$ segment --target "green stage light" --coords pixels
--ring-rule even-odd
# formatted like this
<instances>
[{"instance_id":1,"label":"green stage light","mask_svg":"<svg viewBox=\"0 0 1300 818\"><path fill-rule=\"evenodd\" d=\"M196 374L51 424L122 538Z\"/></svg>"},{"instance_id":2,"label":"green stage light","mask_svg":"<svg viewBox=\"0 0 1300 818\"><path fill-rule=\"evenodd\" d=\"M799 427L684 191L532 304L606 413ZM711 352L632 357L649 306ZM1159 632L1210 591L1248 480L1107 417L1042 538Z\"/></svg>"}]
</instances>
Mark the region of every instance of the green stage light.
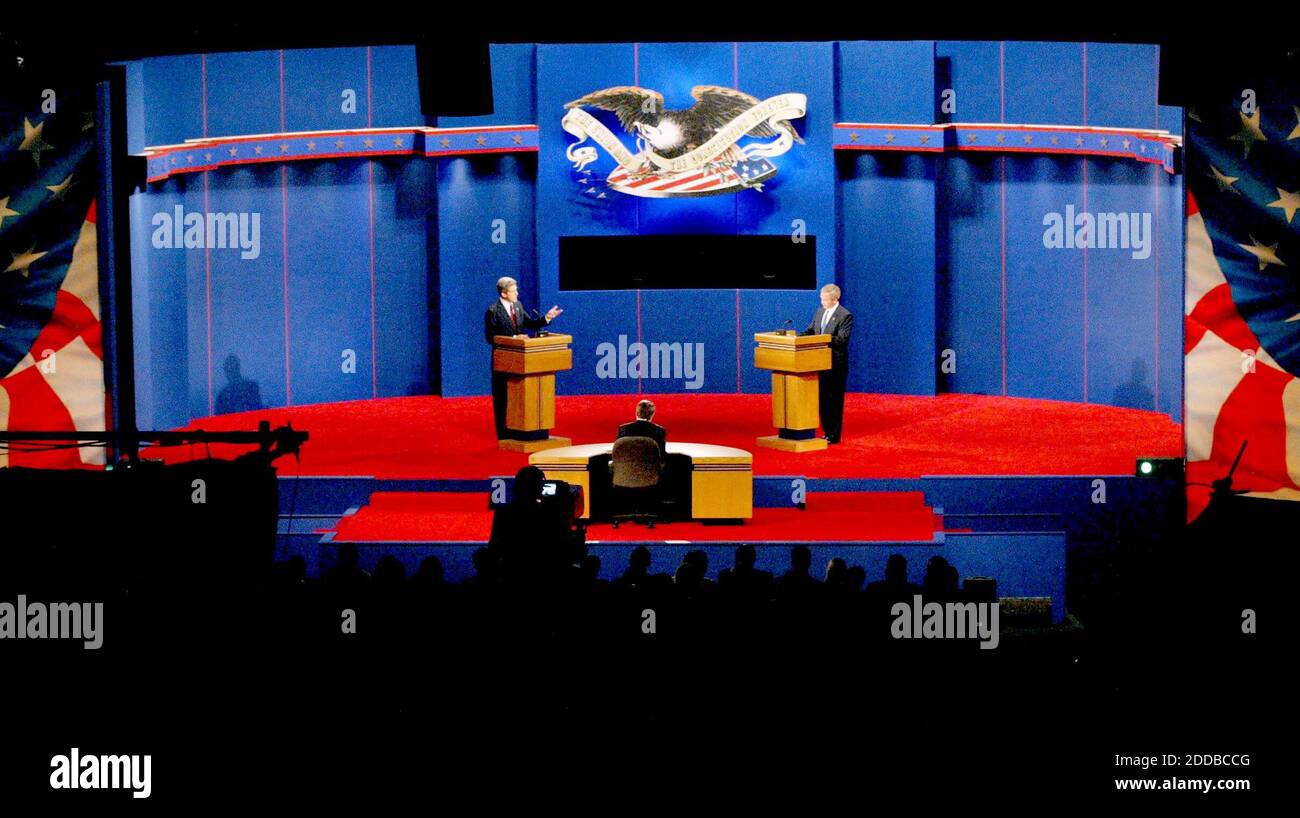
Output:
<instances>
[{"instance_id":1,"label":"green stage light","mask_svg":"<svg viewBox=\"0 0 1300 818\"><path fill-rule=\"evenodd\" d=\"M1182 458L1158 457L1137 458L1136 464L1135 475L1139 477L1177 477L1182 475L1184 464Z\"/></svg>"}]
</instances>

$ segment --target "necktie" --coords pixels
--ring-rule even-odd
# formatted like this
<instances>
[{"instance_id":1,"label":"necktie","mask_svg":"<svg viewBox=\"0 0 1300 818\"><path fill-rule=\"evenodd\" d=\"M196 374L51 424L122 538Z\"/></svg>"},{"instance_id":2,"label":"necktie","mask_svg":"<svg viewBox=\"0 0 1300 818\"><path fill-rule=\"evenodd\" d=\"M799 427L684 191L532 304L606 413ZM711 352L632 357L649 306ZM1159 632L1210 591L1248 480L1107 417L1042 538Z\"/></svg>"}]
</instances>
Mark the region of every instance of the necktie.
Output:
<instances>
[{"instance_id":1,"label":"necktie","mask_svg":"<svg viewBox=\"0 0 1300 818\"><path fill-rule=\"evenodd\" d=\"M516 308L512 305L510 312L512 323L517 334L518 328L518 322L517 317Z\"/></svg>"},{"instance_id":2,"label":"necktie","mask_svg":"<svg viewBox=\"0 0 1300 818\"><path fill-rule=\"evenodd\" d=\"M833 312L827 310L824 314L823 320L821 328L821 332L825 333L828 323Z\"/></svg>"}]
</instances>

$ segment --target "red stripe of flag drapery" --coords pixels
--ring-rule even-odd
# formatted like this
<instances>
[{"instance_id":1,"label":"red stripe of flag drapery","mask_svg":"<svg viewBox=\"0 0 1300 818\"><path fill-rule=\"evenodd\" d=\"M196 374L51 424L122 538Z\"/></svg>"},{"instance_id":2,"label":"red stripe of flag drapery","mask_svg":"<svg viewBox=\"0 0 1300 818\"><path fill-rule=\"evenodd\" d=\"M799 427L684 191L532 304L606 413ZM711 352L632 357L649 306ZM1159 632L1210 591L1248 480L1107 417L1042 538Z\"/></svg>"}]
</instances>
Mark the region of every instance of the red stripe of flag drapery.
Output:
<instances>
[{"instance_id":1,"label":"red stripe of flag drapery","mask_svg":"<svg viewBox=\"0 0 1300 818\"><path fill-rule=\"evenodd\" d=\"M1300 501L1300 303L1300 123L1300 112L1286 88L1255 88L1255 100L1225 94L1220 104L1189 109L1186 181L1188 187L1185 310L1185 423L1189 522L1207 506L1211 489L1202 486L1227 475L1244 441L1247 447L1233 478L1233 490L1247 490L1251 495Z\"/></svg>"}]
</instances>

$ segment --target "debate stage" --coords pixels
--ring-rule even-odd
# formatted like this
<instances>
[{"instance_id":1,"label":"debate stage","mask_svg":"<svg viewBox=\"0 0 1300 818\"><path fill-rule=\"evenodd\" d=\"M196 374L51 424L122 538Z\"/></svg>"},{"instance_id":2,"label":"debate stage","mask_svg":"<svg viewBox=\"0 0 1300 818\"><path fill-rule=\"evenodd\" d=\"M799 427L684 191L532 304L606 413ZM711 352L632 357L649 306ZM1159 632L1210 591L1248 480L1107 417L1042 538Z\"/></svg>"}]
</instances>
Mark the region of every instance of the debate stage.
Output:
<instances>
[{"instance_id":1,"label":"debate stage","mask_svg":"<svg viewBox=\"0 0 1300 818\"><path fill-rule=\"evenodd\" d=\"M652 547L652 569L671 573L686 550L699 548L708 554L710 575L729 564L737 542L756 545L759 567L783 571L791 544L809 544L817 573L833 555L864 566L870 579L880 579L889 553L903 553L918 580L928 557L942 554L966 576L995 576L1003 596L1051 598L1054 622L1065 616L1067 552L1111 547L1118 530L1135 537L1181 518L1182 482L1133 476L1138 456L1180 457L1183 429L1164 414L1101 405L963 394L932 396L849 394L846 403L843 442L823 451L796 453L760 447L754 439L772 433L770 396L750 394L668 394L662 395L558 396L555 431L577 445L608 442L642 396L657 403L656 417L672 440L734 447L753 453L753 518L729 526L680 521L649 527L595 522L588 527L589 551L602 559L601 576L616 577L638 543ZM278 557L302 554L312 575L332 566L340 542L356 542L369 568L385 553L394 553L412 572L424 556L438 556L450 581L473 575L472 550L487 541L492 519L487 500L495 478L511 478L530 456L500 449L494 435L490 398L417 396L290 407L205 418L186 428L247 429L263 419L309 432L299 461L280 461L281 516ZM237 455L240 447L213 446L208 449L158 451L165 460Z\"/></svg>"},{"instance_id":2,"label":"debate stage","mask_svg":"<svg viewBox=\"0 0 1300 818\"><path fill-rule=\"evenodd\" d=\"M969 475L1132 475L1137 456L1182 456L1182 427L1161 413L1074 402L962 394L931 396L849 394L846 399L843 443L819 452L791 453L757 446L756 437L773 434L769 394L667 394L633 395L556 396L556 434L571 438L575 445L610 441L619 425L633 419L636 400L646 396L657 404L656 421L667 428L669 439L734 447L752 452L755 476L797 475L815 478L871 479ZM213 430L254 428L260 418L308 431L311 437L302 450L301 464L281 463L281 474L441 480L478 480L514 473L527 462L527 454L500 450L494 436L490 397L447 398L418 396L298 406L202 418L183 428ZM160 455L170 462L203 454L176 450ZM211 446L213 456L238 455L239 447Z\"/></svg>"}]
</instances>

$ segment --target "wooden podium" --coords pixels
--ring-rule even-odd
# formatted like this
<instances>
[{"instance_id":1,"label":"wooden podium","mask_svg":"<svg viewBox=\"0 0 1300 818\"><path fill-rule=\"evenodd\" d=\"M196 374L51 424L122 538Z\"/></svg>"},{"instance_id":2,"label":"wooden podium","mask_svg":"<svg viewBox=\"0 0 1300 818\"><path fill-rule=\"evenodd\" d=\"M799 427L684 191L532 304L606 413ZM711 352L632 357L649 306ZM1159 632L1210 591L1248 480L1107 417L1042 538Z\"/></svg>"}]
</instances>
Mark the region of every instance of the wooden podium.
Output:
<instances>
[{"instance_id":1,"label":"wooden podium","mask_svg":"<svg viewBox=\"0 0 1300 818\"><path fill-rule=\"evenodd\" d=\"M520 452L532 452L571 445L570 438L550 436L549 430L555 426L554 398L555 394L555 372L572 368L571 336L566 334L550 334L538 338L506 336L495 336L493 340L493 371L507 374L507 410L506 415L507 437L499 440L499 448Z\"/></svg>"},{"instance_id":2,"label":"wooden podium","mask_svg":"<svg viewBox=\"0 0 1300 818\"><path fill-rule=\"evenodd\" d=\"M800 335L769 332L755 334L756 345L754 360L756 368L772 370L772 395L773 425L778 428L778 434L757 438L757 445L793 452L825 450L828 442L816 436L819 419L819 372L831 368L830 334Z\"/></svg>"}]
</instances>

